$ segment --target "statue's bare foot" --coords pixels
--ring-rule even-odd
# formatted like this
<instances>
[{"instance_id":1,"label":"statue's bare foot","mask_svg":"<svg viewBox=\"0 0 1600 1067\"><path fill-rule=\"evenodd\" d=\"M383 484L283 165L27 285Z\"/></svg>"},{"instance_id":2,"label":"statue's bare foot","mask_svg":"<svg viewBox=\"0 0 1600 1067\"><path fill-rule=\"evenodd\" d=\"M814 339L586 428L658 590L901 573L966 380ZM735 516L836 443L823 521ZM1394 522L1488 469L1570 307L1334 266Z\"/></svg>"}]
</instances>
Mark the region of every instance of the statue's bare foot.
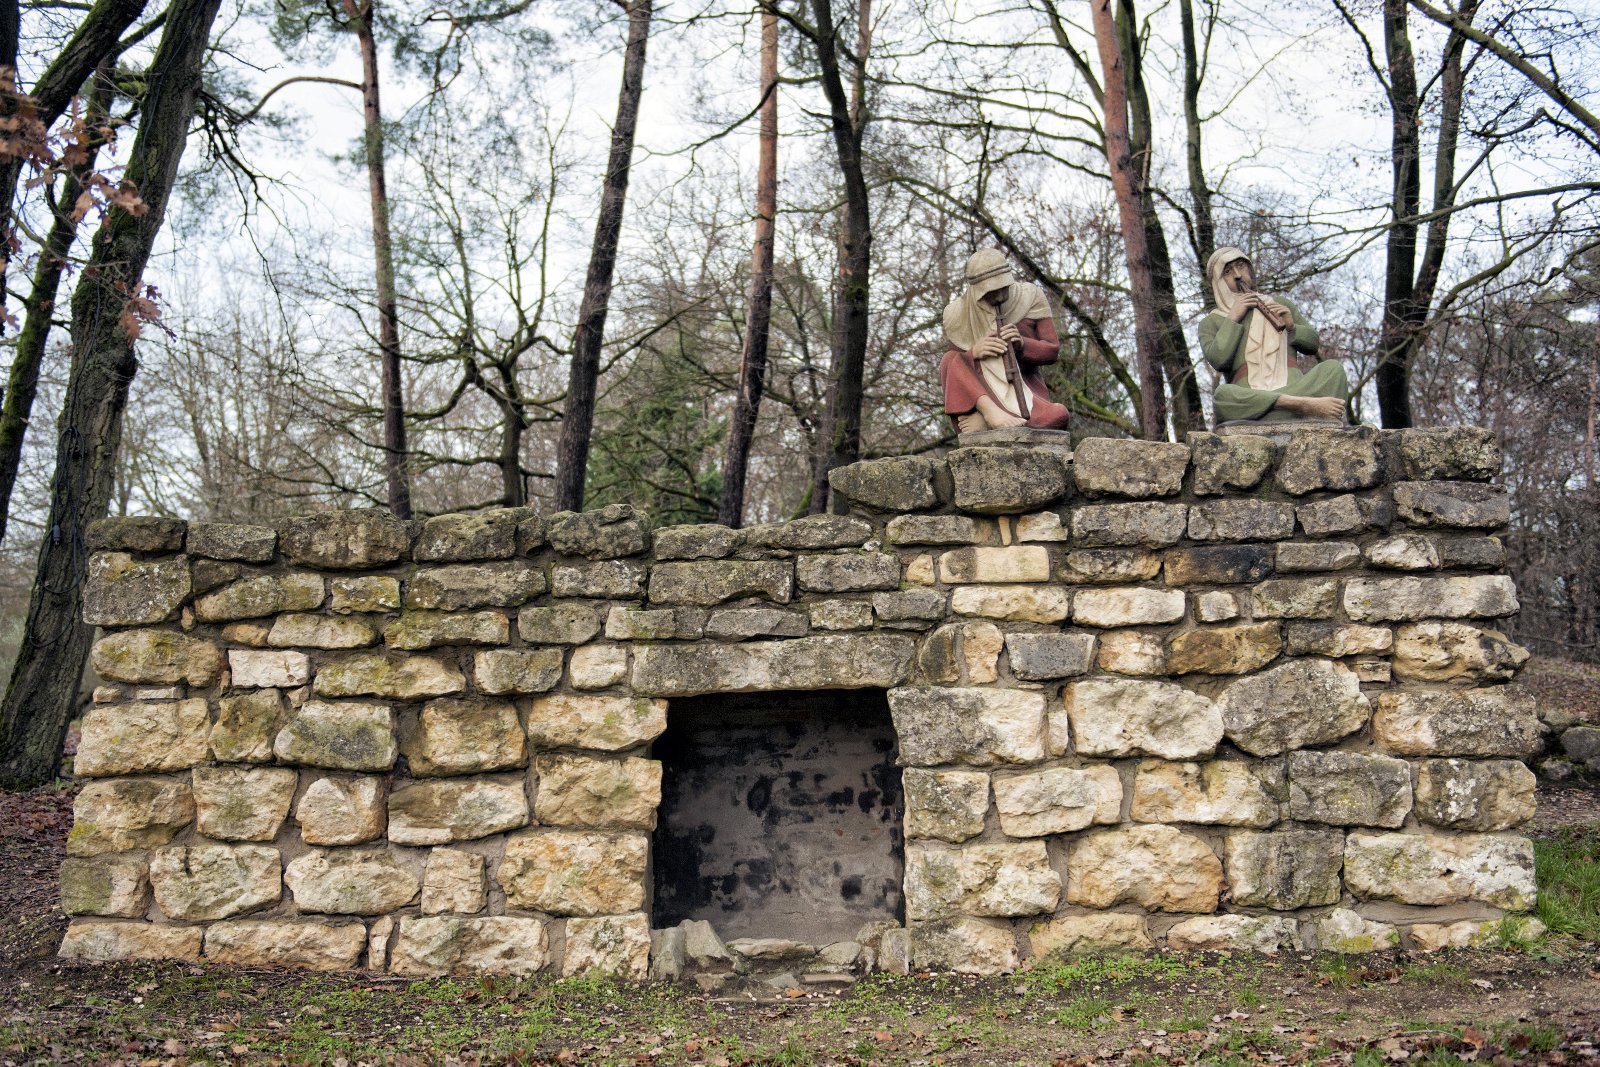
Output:
<instances>
[{"instance_id":1,"label":"statue's bare foot","mask_svg":"<svg viewBox=\"0 0 1600 1067\"><path fill-rule=\"evenodd\" d=\"M976 411L956 417L958 431L963 434L982 431L989 428L988 423L980 413Z\"/></svg>"},{"instance_id":2,"label":"statue's bare foot","mask_svg":"<svg viewBox=\"0 0 1600 1067\"><path fill-rule=\"evenodd\" d=\"M1302 417L1343 421L1345 417L1345 401L1336 397L1304 397L1285 395L1279 397L1275 406L1285 411Z\"/></svg>"},{"instance_id":3,"label":"statue's bare foot","mask_svg":"<svg viewBox=\"0 0 1600 1067\"><path fill-rule=\"evenodd\" d=\"M1006 413L996 420L993 428L999 429L1023 427L1027 425L1027 420L1017 416Z\"/></svg>"}]
</instances>

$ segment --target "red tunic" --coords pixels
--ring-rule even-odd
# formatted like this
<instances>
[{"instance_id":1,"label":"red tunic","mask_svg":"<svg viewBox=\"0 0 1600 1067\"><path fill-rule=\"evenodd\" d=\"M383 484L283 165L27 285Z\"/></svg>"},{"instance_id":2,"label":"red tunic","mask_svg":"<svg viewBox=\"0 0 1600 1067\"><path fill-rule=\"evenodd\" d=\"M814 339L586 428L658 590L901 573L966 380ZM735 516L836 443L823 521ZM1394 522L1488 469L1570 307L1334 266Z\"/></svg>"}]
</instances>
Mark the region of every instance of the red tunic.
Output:
<instances>
[{"instance_id":1,"label":"red tunic","mask_svg":"<svg viewBox=\"0 0 1600 1067\"><path fill-rule=\"evenodd\" d=\"M1030 393L1030 416L1026 425L1032 428L1065 429L1069 419L1068 409L1052 400L1038 368L1057 362L1061 344L1051 319L1023 319L1014 324L1022 338L1017 357L1022 379ZM945 400L945 412L953 418L976 410L978 398L987 395L999 402L985 383L969 352L951 348L944 356L938 369ZM1001 407L1015 407L1014 398Z\"/></svg>"}]
</instances>

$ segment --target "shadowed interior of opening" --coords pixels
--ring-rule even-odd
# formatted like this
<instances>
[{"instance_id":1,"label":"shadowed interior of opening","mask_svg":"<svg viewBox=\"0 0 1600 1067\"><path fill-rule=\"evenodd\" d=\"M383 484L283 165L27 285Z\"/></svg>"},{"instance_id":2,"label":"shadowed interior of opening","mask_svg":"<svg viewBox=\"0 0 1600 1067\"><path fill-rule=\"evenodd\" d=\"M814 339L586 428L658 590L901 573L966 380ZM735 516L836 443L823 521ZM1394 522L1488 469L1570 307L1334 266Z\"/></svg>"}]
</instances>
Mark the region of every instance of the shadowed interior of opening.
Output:
<instances>
[{"instance_id":1,"label":"shadowed interior of opening","mask_svg":"<svg viewBox=\"0 0 1600 1067\"><path fill-rule=\"evenodd\" d=\"M653 755L663 763L663 793L653 844L653 926L663 929L687 919L708 919L724 939L751 937L792 939L819 945L852 938L864 922L902 920L903 845L901 782L895 738L884 690L850 690L722 695L675 700L669 705L667 729L654 745Z\"/></svg>"}]
</instances>

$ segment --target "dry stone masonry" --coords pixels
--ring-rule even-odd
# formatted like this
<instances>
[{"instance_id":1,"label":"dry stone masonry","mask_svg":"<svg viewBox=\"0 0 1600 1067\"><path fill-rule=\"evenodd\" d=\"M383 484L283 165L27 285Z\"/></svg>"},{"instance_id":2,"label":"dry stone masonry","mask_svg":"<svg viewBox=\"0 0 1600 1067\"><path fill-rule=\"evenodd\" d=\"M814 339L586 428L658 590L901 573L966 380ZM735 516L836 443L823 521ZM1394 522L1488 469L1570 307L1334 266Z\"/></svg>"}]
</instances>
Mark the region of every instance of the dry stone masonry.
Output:
<instances>
[{"instance_id":1,"label":"dry stone masonry","mask_svg":"<svg viewBox=\"0 0 1600 1067\"><path fill-rule=\"evenodd\" d=\"M476 971L719 977L747 970L842 976L874 968L1006 973L1050 953L1150 948L1357 951L1470 944L1534 905L1533 849L1516 831L1533 816L1533 777L1523 763L1542 743L1534 706L1510 681L1528 654L1497 630L1519 607L1495 534L1508 520L1496 441L1472 428L1386 432L1359 427L1271 437L1193 434L1186 445L1092 438L1077 449L982 447L853 464L830 479L854 511L737 531L711 525L653 529L627 506L541 517L521 508L403 522L377 511L317 514L271 529L137 517L93 526L84 619L102 629L92 662L103 681L84 720L75 769L84 778L62 877L66 957L170 958L428 975ZM902 921L874 923L824 945L750 936L725 943L705 920L651 929L651 845L664 785L651 745L670 725L674 700L715 694L885 690L897 748Z\"/></svg>"}]
</instances>

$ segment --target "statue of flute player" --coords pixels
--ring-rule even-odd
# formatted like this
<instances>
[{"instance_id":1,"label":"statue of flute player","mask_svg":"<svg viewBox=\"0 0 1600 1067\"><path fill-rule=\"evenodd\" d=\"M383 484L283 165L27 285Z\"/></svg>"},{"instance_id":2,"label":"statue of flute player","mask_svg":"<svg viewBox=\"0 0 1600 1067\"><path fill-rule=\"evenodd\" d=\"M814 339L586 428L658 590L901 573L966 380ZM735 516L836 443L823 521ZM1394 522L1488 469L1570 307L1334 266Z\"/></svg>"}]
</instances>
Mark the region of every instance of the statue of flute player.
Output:
<instances>
[{"instance_id":1,"label":"statue of flute player","mask_svg":"<svg viewBox=\"0 0 1600 1067\"><path fill-rule=\"evenodd\" d=\"M1268 422L1309 419L1345 421L1349 384L1343 366L1335 361L1317 362L1307 373L1301 371L1292 352L1316 357L1320 346L1316 330L1287 298L1269 298L1255 290L1252 266L1245 252L1235 247L1220 248L1208 259L1206 271L1216 306L1200 323L1201 349L1207 361L1228 379L1215 388L1214 405L1217 423L1248 420Z\"/></svg>"},{"instance_id":2,"label":"statue of flute player","mask_svg":"<svg viewBox=\"0 0 1600 1067\"><path fill-rule=\"evenodd\" d=\"M1016 282L1002 252L996 249L982 249L969 258L965 270L966 289L946 306L942 320L949 348L940 363L939 374L947 412L961 433L1026 426L1037 429L1065 429L1069 419L1068 409L1052 401L1038 368L1056 362L1060 348L1048 300L1036 284Z\"/></svg>"}]
</instances>

